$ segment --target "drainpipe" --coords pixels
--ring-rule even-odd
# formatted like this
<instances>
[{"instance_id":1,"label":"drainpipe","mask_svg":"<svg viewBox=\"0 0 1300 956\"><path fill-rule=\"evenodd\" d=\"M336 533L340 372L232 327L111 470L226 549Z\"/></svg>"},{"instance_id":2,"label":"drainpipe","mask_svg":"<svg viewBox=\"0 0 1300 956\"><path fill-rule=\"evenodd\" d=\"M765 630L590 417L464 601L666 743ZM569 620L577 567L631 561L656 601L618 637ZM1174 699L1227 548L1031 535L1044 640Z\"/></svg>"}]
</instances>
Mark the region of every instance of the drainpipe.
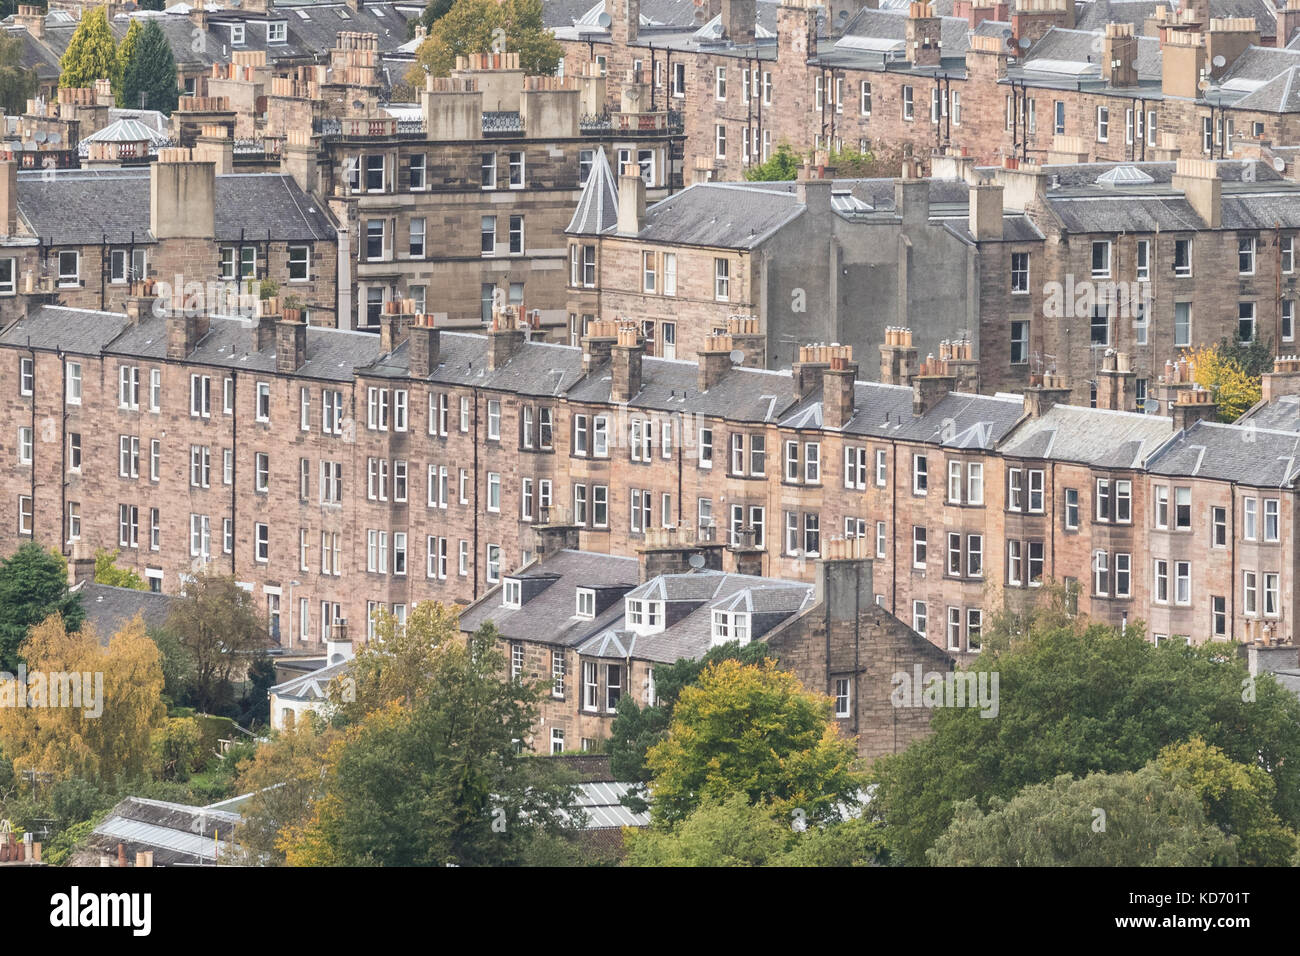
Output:
<instances>
[{"instance_id":1,"label":"drainpipe","mask_svg":"<svg viewBox=\"0 0 1300 956\"><path fill-rule=\"evenodd\" d=\"M61 467L60 482L61 504L61 518L60 531L61 553L65 555L69 554L68 538L67 491L67 427L68 413L67 390L67 363L66 354L59 348L57 354L61 362L62 387L61 444L60 463ZM35 446L35 439L33 434L33 450Z\"/></svg>"}]
</instances>

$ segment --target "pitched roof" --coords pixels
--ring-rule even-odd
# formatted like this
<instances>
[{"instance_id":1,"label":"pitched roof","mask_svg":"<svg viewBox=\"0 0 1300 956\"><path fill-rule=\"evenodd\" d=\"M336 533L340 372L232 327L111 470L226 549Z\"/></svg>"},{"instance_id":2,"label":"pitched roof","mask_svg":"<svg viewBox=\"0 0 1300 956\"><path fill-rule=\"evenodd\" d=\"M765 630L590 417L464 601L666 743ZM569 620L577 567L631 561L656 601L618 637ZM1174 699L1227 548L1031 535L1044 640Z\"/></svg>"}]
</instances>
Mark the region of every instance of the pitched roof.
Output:
<instances>
[{"instance_id":1,"label":"pitched roof","mask_svg":"<svg viewBox=\"0 0 1300 956\"><path fill-rule=\"evenodd\" d=\"M105 236L110 243L150 241L150 170L106 168L69 170L20 172L18 178L19 211L33 233L52 245L99 243ZM215 239L264 238L269 234L277 241L308 241L333 240L337 233L324 206L303 192L291 176L274 173L216 176Z\"/></svg>"},{"instance_id":2,"label":"pitched roof","mask_svg":"<svg viewBox=\"0 0 1300 956\"><path fill-rule=\"evenodd\" d=\"M1135 468L1173 435L1172 419L1135 413L1057 404L1038 418L1025 420L1002 443L999 449L1005 456L1082 463L1105 468Z\"/></svg>"},{"instance_id":3,"label":"pitched roof","mask_svg":"<svg viewBox=\"0 0 1300 956\"><path fill-rule=\"evenodd\" d=\"M617 226L617 187L616 180L603 148L596 149L591 168L574 213L566 229L569 234L595 235Z\"/></svg>"},{"instance_id":4,"label":"pitched roof","mask_svg":"<svg viewBox=\"0 0 1300 956\"><path fill-rule=\"evenodd\" d=\"M137 615L140 614L147 629L162 628L170 611L173 600L172 595L105 585L92 582L85 582L70 589L76 593L80 593L82 605L86 613L86 621L93 625L101 645L107 646L113 636Z\"/></svg>"},{"instance_id":5,"label":"pitched roof","mask_svg":"<svg viewBox=\"0 0 1300 956\"><path fill-rule=\"evenodd\" d=\"M738 249L753 249L774 231L801 214L805 209L793 193L738 183L707 183L694 185L654 205L647 210L645 226L637 236L644 241Z\"/></svg>"},{"instance_id":6,"label":"pitched roof","mask_svg":"<svg viewBox=\"0 0 1300 956\"><path fill-rule=\"evenodd\" d=\"M1260 488L1280 488L1292 486L1300 470L1300 435L1293 431L1277 431L1248 424L1240 426L1198 421L1190 428L1178 433L1147 462L1147 468L1152 474L1225 480Z\"/></svg>"},{"instance_id":7,"label":"pitched roof","mask_svg":"<svg viewBox=\"0 0 1300 956\"><path fill-rule=\"evenodd\" d=\"M1235 108L1273 112L1289 112L1300 111L1300 82L1297 82L1297 74L1300 70L1300 64L1288 68L1273 79L1239 99L1233 104Z\"/></svg>"}]
</instances>

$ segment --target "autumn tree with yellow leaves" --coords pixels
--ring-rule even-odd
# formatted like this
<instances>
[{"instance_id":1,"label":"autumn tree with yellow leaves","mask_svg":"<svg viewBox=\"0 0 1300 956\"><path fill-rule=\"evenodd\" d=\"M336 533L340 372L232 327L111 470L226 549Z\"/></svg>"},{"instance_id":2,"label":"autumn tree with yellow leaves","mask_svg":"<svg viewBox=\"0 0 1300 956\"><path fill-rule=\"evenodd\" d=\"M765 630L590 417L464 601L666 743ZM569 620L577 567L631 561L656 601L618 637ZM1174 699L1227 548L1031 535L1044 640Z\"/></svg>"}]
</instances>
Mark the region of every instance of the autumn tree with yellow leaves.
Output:
<instances>
[{"instance_id":1,"label":"autumn tree with yellow leaves","mask_svg":"<svg viewBox=\"0 0 1300 956\"><path fill-rule=\"evenodd\" d=\"M25 685L12 680L0 685L0 695L13 696L27 692L27 704L34 704L37 689L43 687L44 704L52 703L52 686L71 687L71 675L79 675L80 706L12 706L8 698L0 709L0 749L13 763L15 770L31 769L52 772L58 777L76 776L91 780L110 780L116 777L133 778L143 774L151 761L151 732L165 720L161 658L139 615L120 629L104 649L91 626L70 632L57 614L32 628L20 649L26 664Z\"/></svg>"},{"instance_id":2,"label":"autumn tree with yellow leaves","mask_svg":"<svg viewBox=\"0 0 1300 956\"><path fill-rule=\"evenodd\" d=\"M1212 392L1218 407L1217 417L1220 422L1234 422L1261 399L1261 379L1251 375L1233 355L1231 348L1225 342L1215 346L1203 346L1192 351L1187 360L1194 368L1193 376L1195 383Z\"/></svg>"}]
</instances>

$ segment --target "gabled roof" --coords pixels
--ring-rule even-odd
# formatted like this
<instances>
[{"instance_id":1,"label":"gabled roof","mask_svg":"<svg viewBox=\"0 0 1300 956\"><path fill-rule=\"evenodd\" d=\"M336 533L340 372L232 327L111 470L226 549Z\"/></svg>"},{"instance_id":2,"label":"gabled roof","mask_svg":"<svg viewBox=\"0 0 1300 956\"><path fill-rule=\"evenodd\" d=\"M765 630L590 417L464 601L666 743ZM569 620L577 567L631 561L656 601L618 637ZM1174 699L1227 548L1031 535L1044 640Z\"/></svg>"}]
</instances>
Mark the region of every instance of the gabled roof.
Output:
<instances>
[{"instance_id":1,"label":"gabled roof","mask_svg":"<svg viewBox=\"0 0 1300 956\"><path fill-rule=\"evenodd\" d=\"M1292 431L1277 431L1248 424L1242 426L1198 421L1191 427L1179 433L1147 462L1147 469L1152 474L1230 481L1258 488L1280 488L1292 486L1300 472L1300 435Z\"/></svg>"},{"instance_id":2,"label":"gabled roof","mask_svg":"<svg viewBox=\"0 0 1300 956\"><path fill-rule=\"evenodd\" d=\"M79 584L70 589L74 593L80 593L82 605L86 613L86 623L92 624L101 645L107 646L114 635L139 613L147 630L163 627L171 608L173 596L165 594L106 585L88 581Z\"/></svg>"},{"instance_id":3,"label":"gabled roof","mask_svg":"<svg viewBox=\"0 0 1300 956\"><path fill-rule=\"evenodd\" d=\"M596 149L591 168L574 213L566 229L567 233L579 235L597 235L617 225L618 207L616 179L602 147Z\"/></svg>"},{"instance_id":4,"label":"gabled roof","mask_svg":"<svg viewBox=\"0 0 1300 956\"><path fill-rule=\"evenodd\" d=\"M647 209L645 225L637 237L649 242L741 249L754 249L775 231L802 213L804 208L792 191L777 190L744 183L697 183Z\"/></svg>"},{"instance_id":5,"label":"gabled roof","mask_svg":"<svg viewBox=\"0 0 1300 956\"><path fill-rule=\"evenodd\" d=\"M1297 75L1300 71L1300 63L1288 68L1273 79L1238 100L1233 104L1235 108L1279 113L1300 111L1300 84L1297 80Z\"/></svg>"},{"instance_id":6,"label":"gabled roof","mask_svg":"<svg viewBox=\"0 0 1300 956\"><path fill-rule=\"evenodd\" d=\"M33 234L53 245L97 244L106 236L109 243L152 241L150 230L150 170L107 168L103 169L46 171L18 173L18 210ZM275 173L218 175L215 182L216 204L214 222L216 239L265 238L268 232L275 241L333 241L337 233L323 205L306 195L290 176Z\"/></svg>"},{"instance_id":7,"label":"gabled roof","mask_svg":"<svg viewBox=\"0 0 1300 956\"><path fill-rule=\"evenodd\" d=\"M1057 404L1038 418L1024 420L998 448L1004 456L1080 463L1102 468L1128 469L1137 467L1173 435L1172 419L1158 416Z\"/></svg>"}]
</instances>

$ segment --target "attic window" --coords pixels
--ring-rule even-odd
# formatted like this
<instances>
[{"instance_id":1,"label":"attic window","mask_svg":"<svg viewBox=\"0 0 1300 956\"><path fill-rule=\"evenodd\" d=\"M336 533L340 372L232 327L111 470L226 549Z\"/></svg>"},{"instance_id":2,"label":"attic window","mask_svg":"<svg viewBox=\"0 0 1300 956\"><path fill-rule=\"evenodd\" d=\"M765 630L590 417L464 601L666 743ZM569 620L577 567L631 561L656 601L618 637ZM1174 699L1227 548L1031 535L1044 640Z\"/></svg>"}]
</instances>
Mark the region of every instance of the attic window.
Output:
<instances>
[{"instance_id":1,"label":"attic window","mask_svg":"<svg viewBox=\"0 0 1300 956\"><path fill-rule=\"evenodd\" d=\"M340 7L336 9L336 12L341 20L349 20L350 17L346 10Z\"/></svg>"},{"instance_id":2,"label":"attic window","mask_svg":"<svg viewBox=\"0 0 1300 956\"><path fill-rule=\"evenodd\" d=\"M285 43L287 40L287 22L283 21L267 23L267 43Z\"/></svg>"},{"instance_id":3,"label":"attic window","mask_svg":"<svg viewBox=\"0 0 1300 956\"><path fill-rule=\"evenodd\" d=\"M732 641L739 641L742 646L748 644L750 637L750 615L746 612L731 612L716 610L712 614L712 644L716 646Z\"/></svg>"},{"instance_id":4,"label":"attic window","mask_svg":"<svg viewBox=\"0 0 1300 956\"><path fill-rule=\"evenodd\" d=\"M502 596L502 607L517 609L521 607L521 582L516 579L506 578L503 584Z\"/></svg>"},{"instance_id":5,"label":"attic window","mask_svg":"<svg viewBox=\"0 0 1300 956\"><path fill-rule=\"evenodd\" d=\"M302 9L296 9L295 12L299 18L305 21L310 21L310 17L306 10Z\"/></svg>"},{"instance_id":6,"label":"attic window","mask_svg":"<svg viewBox=\"0 0 1300 956\"><path fill-rule=\"evenodd\" d=\"M592 620L595 615L595 590L586 588L577 588L576 595L575 617L585 620Z\"/></svg>"},{"instance_id":7,"label":"attic window","mask_svg":"<svg viewBox=\"0 0 1300 956\"><path fill-rule=\"evenodd\" d=\"M231 24L230 31L230 41L232 46L244 45L245 41L245 25L241 23L237 24Z\"/></svg>"},{"instance_id":8,"label":"attic window","mask_svg":"<svg viewBox=\"0 0 1300 956\"><path fill-rule=\"evenodd\" d=\"M628 629L641 633L654 633L662 630L664 625L664 612L663 601L645 601L637 599L629 599L626 603L625 623Z\"/></svg>"}]
</instances>

